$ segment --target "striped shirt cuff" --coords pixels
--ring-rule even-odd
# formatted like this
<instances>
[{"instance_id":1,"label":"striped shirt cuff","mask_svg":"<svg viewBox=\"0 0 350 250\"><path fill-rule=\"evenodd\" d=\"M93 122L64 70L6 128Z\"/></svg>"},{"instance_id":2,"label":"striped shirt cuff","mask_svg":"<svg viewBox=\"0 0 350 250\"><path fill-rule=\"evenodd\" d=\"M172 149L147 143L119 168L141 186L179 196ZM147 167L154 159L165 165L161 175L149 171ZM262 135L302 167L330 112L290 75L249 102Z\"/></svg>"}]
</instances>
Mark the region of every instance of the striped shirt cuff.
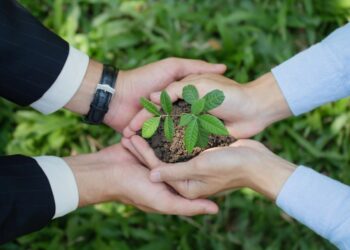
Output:
<instances>
[{"instance_id":1,"label":"striped shirt cuff","mask_svg":"<svg viewBox=\"0 0 350 250\"><path fill-rule=\"evenodd\" d=\"M51 187L54 198L55 204L55 214L53 219L63 216L77 209L79 201L79 196L78 189L74 175L72 171L65 161L59 157L49 156L42 156L38 157L33 157L37 162L44 172L48 179Z\"/></svg>"}]
</instances>

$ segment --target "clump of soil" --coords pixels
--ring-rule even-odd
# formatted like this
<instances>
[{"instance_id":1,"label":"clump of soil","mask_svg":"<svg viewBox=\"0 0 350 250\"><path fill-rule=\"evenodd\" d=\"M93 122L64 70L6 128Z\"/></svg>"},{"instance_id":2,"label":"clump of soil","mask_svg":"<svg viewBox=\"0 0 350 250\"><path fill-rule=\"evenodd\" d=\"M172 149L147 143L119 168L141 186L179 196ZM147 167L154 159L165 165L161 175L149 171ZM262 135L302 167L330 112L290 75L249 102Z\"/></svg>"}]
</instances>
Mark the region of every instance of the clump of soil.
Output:
<instances>
[{"instance_id":1,"label":"clump of soil","mask_svg":"<svg viewBox=\"0 0 350 250\"><path fill-rule=\"evenodd\" d=\"M190 154L186 151L184 143L184 127L178 125L179 123L181 113L190 113L190 105L185 102L181 100L173 104L173 109L172 114L175 115L173 118L175 125L175 133L172 142L168 142L164 135L163 126L163 121L161 124L155 134L151 138L147 140L149 144L154 150L157 157L164 162L173 163L177 162L181 162L189 160L197 155L201 152L209 148L223 146L227 146L236 140L231 136L218 136L212 135L209 137L209 141L208 146L204 149L198 147L194 148L193 152Z\"/></svg>"}]
</instances>

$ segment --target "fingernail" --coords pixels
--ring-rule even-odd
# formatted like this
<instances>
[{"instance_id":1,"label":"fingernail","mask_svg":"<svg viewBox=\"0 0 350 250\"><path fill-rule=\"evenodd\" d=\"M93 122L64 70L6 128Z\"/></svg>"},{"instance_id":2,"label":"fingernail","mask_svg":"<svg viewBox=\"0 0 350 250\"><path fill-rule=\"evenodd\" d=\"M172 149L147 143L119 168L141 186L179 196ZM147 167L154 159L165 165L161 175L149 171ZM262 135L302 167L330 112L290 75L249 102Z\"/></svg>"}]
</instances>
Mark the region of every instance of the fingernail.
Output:
<instances>
[{"instance_id":1,"label":"fingernail","mask_svg":"<svg viewBox=\"0 0 350 250\"><path fill-rule=\"evenodd\" d=\"M150 177L151 181L156 182L161 182L161 178L160 173L159 171L153 171L150 173Z\"/></svg>"},{"instance_id":2,"label":"fingernail","mask_svg":"<svg viewBox=\"0 0 350 250\"><path fill-rule=\"evenodd\" d=\"M207 214L216 214L218 212L216 208L212 207L206 207L205 210Z\"/></svg>"},{"instance_id":3,"label":"fingernail","mask_svg":"<svg viewBox=\"0 0 350 250\"><path fill-rule=\"evenodd\" d=\"M215 66L218 68L226 68L226 65L224 64L216 64Z\"/></svg>"},{"instance_id":4,"label":"fingernail","mask_svg":"<svg viewBox=\"0 0 350 250\"><path fill-rule=\"evenodd\" d=\"M155 92L151 94L151 99L159 99L161 94L161 92Z\"/></svg>"}]
</instances>

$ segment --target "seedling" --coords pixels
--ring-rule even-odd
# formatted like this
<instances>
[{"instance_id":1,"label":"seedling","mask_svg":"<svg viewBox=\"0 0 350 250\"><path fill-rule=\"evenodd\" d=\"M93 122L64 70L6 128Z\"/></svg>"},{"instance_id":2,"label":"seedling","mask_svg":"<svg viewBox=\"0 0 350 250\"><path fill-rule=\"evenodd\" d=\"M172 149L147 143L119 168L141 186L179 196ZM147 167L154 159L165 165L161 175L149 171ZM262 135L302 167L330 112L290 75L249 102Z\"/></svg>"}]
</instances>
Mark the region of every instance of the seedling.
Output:
<instances>
[{"instance_id":1,"label":"seedling","mask_svg":"<svg viewBox=\"0 0 350 250\"><path fill-rule=\"evenodd\" d=\"M185 102L191 105L191 112L181 114L180 117L179 126L185 126L185 132L184 141L187 152L192 153L194 147L199 146L197 147L205 148L208 143L210 134L217 135L230 135L221 120L214 116L207 113L209 111L221 105L225 98L224 93L219 90L214 90L206 94L204 97L200 98L197 89L192 85L188 85L183 88L182 96ZM142 137L147 138L152 137L157 130L162 120L164 121L164 135L169 142L172 141L174 134L174 122L172 112L172 104L171 99L166 91L162 91L160 99L161 107L164 113L164 115L160 112L155 104L143 97L140 100L141 105L152 114L155 116L145 121L142 127Z\"/></svg>"}]
</instances>

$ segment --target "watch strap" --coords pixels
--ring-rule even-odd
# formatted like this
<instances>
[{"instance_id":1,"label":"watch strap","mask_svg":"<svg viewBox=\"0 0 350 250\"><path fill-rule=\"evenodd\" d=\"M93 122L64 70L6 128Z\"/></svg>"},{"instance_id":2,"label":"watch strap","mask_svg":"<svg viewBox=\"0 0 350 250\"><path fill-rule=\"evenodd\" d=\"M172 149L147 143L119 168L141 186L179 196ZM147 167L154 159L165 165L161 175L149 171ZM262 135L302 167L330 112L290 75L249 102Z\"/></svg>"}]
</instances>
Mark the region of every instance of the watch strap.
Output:
<instances>
[{"instance_id":1,"label":"watch strap","mask_svg":"<svg viewBox=\"0 0 350 250\"><path fill-rule=\"evenodd\" d=\"M109 105L112 98L115 92L115 86L118 74L118 70L114 67L109 65L104 65L102 75L99 83L96 88L96 93L95 91L94 97L90 105L90 109L88 113L85 117L85 122L89 124L102 124L104 117L108 111Z\"/></svg>"}]
</instances>

